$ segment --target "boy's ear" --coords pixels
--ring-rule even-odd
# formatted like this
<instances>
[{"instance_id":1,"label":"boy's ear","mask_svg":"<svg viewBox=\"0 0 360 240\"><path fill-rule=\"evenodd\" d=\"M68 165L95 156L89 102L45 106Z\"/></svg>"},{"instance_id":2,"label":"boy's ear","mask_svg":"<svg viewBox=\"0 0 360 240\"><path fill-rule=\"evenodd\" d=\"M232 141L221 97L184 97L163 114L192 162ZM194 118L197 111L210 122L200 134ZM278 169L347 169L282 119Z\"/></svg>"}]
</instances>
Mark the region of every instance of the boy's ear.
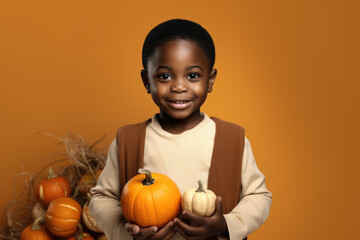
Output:
<instances>
[{"instance_id":1,"label":"boy's ear","mask_svg":"<svg viewBox=\"0 0 360 240\"><path fill-rule=\"evenodd\" d=\"M212 70L209 77L208 86L208 93L211 93L212 91L213 86L215 81L215 79L217 75L217 69L212 69Z\"/></svg>"},{"instance_id":2,"label":"boy's ear","mask_svg":"<svg viewBox=\"0 0 360 240\"><path fill-rule=\"evenodd\" d=\"M146 71L145 70L141 70L141 77L144 85L146 89L147 93L150 93L150 88L148 76Z\"/></svg>"}]
</instances>

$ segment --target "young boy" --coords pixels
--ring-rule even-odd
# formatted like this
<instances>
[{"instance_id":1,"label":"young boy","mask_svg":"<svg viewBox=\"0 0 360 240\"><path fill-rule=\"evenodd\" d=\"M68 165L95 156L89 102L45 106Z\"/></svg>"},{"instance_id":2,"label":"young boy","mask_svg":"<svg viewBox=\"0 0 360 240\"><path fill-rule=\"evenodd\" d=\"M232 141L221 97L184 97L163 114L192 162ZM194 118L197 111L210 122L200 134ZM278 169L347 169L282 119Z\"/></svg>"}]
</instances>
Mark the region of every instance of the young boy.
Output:
<instances>
[{"instance_id":1,"label":"young boy","mask_svg":"<svg viewBox=\"0 0 360 240\"><path fill-rule=\"evenodd\" d=\"M90 205L91 213L109 239L235 239L244 239L267 219L271 204L271 194L265 186L265 177L257 168L248 139L244 135L243 127L214 118L210 118L199 110L208 95L212 90L217 73L213 67L215 60L215 50L212 38L204 28L194 22L178 19L174 19L163 23L152 29L146 38L143 46L142 59L144 70L141 71L141 77L147 92L159 108L159 113L143 123L125 126L119 129L116 138L110 146L106 165L95 187L90 191L93 195ZM215 213L209 217L201 217L184 211L180 217L174 219L161 229L154 227L143 228L131 223L127 223L122 214L120 198L122 188L127 181L137 174L137 169L142 167L167 175L178 185L181 193L197 185L197 180L201 179L205 187L214 191L217 196Z\"/></svg>"}]
</instances>

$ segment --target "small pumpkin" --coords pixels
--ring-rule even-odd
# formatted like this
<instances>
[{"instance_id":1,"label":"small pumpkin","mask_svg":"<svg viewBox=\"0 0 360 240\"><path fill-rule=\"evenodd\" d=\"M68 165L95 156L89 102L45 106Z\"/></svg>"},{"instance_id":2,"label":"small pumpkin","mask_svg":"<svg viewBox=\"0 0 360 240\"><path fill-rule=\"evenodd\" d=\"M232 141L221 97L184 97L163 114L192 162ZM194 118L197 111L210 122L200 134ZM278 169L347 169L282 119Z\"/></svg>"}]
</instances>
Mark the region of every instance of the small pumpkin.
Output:
<instances>
[{"instance_id":1,"label":"small pumpkin","mask_svg":"<svg viewBox=\"0 0 360 240\"><path fill-rule=\"evenodd\" d=\"M39 217L39 218L35 220L32 224L24 229L23 230L20 236L20 240L53 240L55 239L47 230L42 223L43 223L43 218Z\"/></svg>"},{"instance_id":2,"label":"small pumpkin","mask_svg":"<svg viewBox=\"0 0 360 240\"><path fill-rule=\"evenodd\" d=\"M65 240L95 240L89 233L83 232L83 228L81 224L78 224L78 229L79 229L77 233L75 235L68 238Z\"/></svg>"},{"instance_id":3,"label":"small pumpkin","mask_svg":"<svg viewBox=\"0 0 360 240\"><path fill-rule=\"evenodd\" d=\"M40 202L36 202L33 207L32 212L32 214L33 220L39 219L37 218L41 217L45 219L46 210L42 205Z\"/></svg>"},{"instance_id":4,"label":"small pumpkin","mask_svg":"<svg viewBox=\"0 0 360 240\"><path fill-rule=\"evenodd\" d=\"M90 212L89 205L89 201L90 203L91 198L90 194L87 195L88 199L87 202L84 204L82 212L82 216L83 222L86 226L87 227L91 230L95 232L103 233L101 232L103 232L100 228L95 220L92 216Z\"/></svg>"},{"instance_id":5,"label":"small pumpkin","mask_svg":"<svg viewBox=\"0 0 360 240\"><path fill-rule=\"evenodd\" d=\"M210 190L205 189L204 190L203 185L201 180L198 181L199 186L197 189L195 188L188 189L188 190L184 192L181 205L182 205L182 209L195 214L202 216L210 216L214 213L215 209L215 205L216 197L215 193Z\"/></svg>"},{"instance_id":6,"label":"small pumpkin","mask_svg":"<svg viewBox=\"0 0 360 240\"><path fill-rule=\"evenodd\" d=\"M71 198L63 197L62 198L58 198L52 201L49 206L46 212L45 222L46 226L51 233L57 236L66 237L70 236L76 232L79 221L81 217L81 205Z\"/></svg>"},{"instance_id":7,"label":"small pumpkin","mask_svg":"<svg viewBox=\"0 0 360 240\"><path fill-rule=\"evenodd\" d=\"M171 220L177 216L180 210L181 200L181 194L176 184L167 176L159 173L152 173L146 169L139 169L139 174L130 179L123 188L121 196L121 206L125 217L130 223L135 223L141 227L145 227L156 226L160 228L166 225Z\"/></svg>"},{"instance_id":8,"label":"small pumpkin","mask_svg":"<svg viewBox=\"0 0 360 240\"><path fill-rule=\"evenodd\" d=\"M51 167L50 166L48 175L46 179L41 180L39 184L36 186L35 190L35 194L39 202L40 201L43 205L43 206L47 207L50 202L55 199L61 197L70 197L71 195L71 188L70 184L64 177L58 176L54 173Z\"/></svg>"},{"instance_id":9,"label":"small pumpkin","mask_svg":"<svg viewBox=\"0 0 360 240\"><path fill-rule=\"evenodd\" d=\"M97 181L102 171L102 169L99 169L101 170L95 171L95 179L91 172L86 172L80 179L78 183L78 191L84 194L87 194L92 187L96 186Z\"/></svg>"}]
</instances>

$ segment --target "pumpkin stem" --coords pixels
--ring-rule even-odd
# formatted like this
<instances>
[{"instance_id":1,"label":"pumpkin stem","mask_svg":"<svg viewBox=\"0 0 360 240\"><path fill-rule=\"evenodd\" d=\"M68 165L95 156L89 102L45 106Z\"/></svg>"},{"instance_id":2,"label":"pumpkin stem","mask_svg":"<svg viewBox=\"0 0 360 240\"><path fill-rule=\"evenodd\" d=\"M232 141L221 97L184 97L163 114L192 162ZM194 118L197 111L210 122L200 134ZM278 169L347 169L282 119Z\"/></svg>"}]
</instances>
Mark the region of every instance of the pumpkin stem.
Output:
<instances>
[{"instance_id":1,"label":"pumpkin stem","mask_svg":"<svg viewBox=\"0 0 360 240\"><path fill-rule=\"evenodd\" d=\"M203 184L201 180L198 180L199 188L195 191L198 192L205 192L203 186Z\"/></svg>"},{"instance_id":2,"label":"pumpkin stem","mask_svg":"<svg viewBox=\"0 0 360 240\"><path fill-rule=\"evenodd\" d=\"M32 225L31 228L32 231L39 231L41 228L41 223L43 222L43 218L41 217L40 217L36 219Z\"/></svg>"},{"instance_id":3,"label":"pumpkin stem","mask_svg":"<svg viewBox=\"0 0 360 240\"><path fill-rule=\"evenodd\" d=\"M147 169L139 169L138 172L140 173L144 173L146 178L142 181L143 185L149 186L150 185L154 184L155 179L152 178L151 171Z\"/></svg>"},{"instance_id":4,"label":"pumpkin stem","mask_svg":"<svg viewBox=\"0 0 360 240\"><path fill-rule=\"evenodd\" d=\"M78 224L79 232L73 237L77 240L82 240L84 238L83 233L83 228L81 224L80 223Z\"/></svg>"},{"instance_id":5,"label":"pumpkin stem","mask_svg":"<svg viewBox=\"0 0 360 240\"><path fill-rule=\"evenodd\" d=\"M50 166L49 168L49 172L47 178L48 179L49 179L53 178L58 177L54 172Z\"/></svg>"}]
</instances>

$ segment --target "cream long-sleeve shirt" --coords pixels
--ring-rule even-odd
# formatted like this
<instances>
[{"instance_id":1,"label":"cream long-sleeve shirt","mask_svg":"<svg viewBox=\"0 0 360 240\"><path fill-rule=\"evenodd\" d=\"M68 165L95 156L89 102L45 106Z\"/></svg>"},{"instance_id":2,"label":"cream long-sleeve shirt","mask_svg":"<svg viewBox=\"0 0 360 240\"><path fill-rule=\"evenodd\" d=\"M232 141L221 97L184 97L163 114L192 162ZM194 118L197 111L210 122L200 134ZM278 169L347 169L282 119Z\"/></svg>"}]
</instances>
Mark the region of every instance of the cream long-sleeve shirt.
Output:
<instances>
[{"instance_id":1,"label":"cream long-sleeve shirt","mask_svg":"<svg viewBox=\"0 0 360 240\"><path fill-rule=\"evenodd\" d=\"M204 117L203 121L193 128L180 134L172 134L162 129L155 116L152 119L151 123L147 126L146 131L144 155L144 167L154 172L163 173L172 179L178 186L181 193L190 188L197 186L197 180L201 179L205 188L207 187L208 177L210 167L216 127L215 123L204 113ZM224 215L228 228L230 239L235 240L244 238L263 224L269 215L272 195L266 188L264 175L258 169L252 152L249 140L245 137L241 174L242 188L238 205L229 213ZM126 221L123 217L120 202L120 190L118 162L118 149L115 139L111 145L108 154L106 165L95 187L90 190L93 195L90 205L90 211L106 235L110 239L132 239L124 227ZM183 239L178 232L172 239L174 240Z\"/></svg>"}]
</instances>

